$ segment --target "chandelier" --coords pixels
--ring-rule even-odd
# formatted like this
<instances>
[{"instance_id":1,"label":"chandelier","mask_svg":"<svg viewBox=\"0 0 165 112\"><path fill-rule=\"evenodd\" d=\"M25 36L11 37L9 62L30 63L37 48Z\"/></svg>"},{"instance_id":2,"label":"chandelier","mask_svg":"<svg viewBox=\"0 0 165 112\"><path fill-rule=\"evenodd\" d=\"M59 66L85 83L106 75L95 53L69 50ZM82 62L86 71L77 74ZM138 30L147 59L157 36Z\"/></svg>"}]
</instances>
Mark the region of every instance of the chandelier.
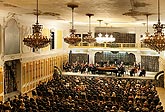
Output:
<instances>
[{"instance_id":1,"label":"chandelier","mask_svg":"<svg viewBox=\"0 0 165 112\"><path fill-rule=\"evenodd\" d=\"M101 43L114 42L115 40L115 39L111 33L110 37L107 32L107 29L108 23L104 23L106 24L106 33L104 37L103 38L101 33L98 34L98 37L96 37L96 41L97 43ZM101 25L101 21L103 20L98 20L100 23Z\"/></svg>"},{"instance_id":2,"label":"chandelier","mask_svg":"<svg viewBox=\"0 0 165 112\"><path fill-rule=\"evenodd\" d=\"M158 23L153 25L153 28L155 31L154 35L149 35L149 33L147 33L145 38L142 39L142 42L147 45L147 47L158 52L159 53L165 50L165 37L163 32L162 32L165 27L165 25L163 24L161 24L160 19L160 4L159 0L158 1Z\"/></svg>"},{"instance_id":3,"label":"chandelier","mask_svg":"<svg viewBox=\"0 0 165 112\"><path fill-rule=\"evenodd\" d=\"M104 38L105 41L103 42L114 42L115 40L115 39L111 33L110 38L109 35L107 33L107 27L108 23L104 23L106 24L106 29L105 40Z\"/></svg>"},{"instance_id":4,"label":"chandelier","mask_svg":"<svg viewBox=\"0 0 165 112\"><path fill-rule=\"evenodd\" d=\"M94 16L94 14L86 14L89 18L89 31L87 35L88 36L85 36L83 40L86 42L91 43L96 42L96 39L92 37L91 33L92 35L91 28L91 16Z\"/></svg>"},{"instance_id":5,"label":"chandelier","mask_svg":"<svg viewBox=\"0 0 165 112\"><path fill-rule=\"evenodd\" d=\"M149 33L149 30L148 30L148 19L150 14L151 15L150 13L145 14L146 15L147 23L142 23L145 26L146 25L146 32L142 35L142 38L140 38L140 41L144 43L144 41L147 46L149 46L149 43L147 43L146 39L148 39L150 33ZM148 44L148 45L147 45Z\"/></svg>"},{"instance_id":6,"label":"chandelier","mask_svg":"<svg viewBox=\"0 0 165 112\"><path fill-rule=\"evenodd\" d=\"M79 6L75 4L68 4L67 6L71 8L72 8L72 29L70 29L70 35L69 35L65 37L64 38L64 42L65 42L71 45L76 45L81 42L81 37L80 37L77 35L75 35L75 31L76 31L74 28L74 19L73 15L74 11L74 8L77 8Z\"/></svg>"},{"instance_id":7,"label":"chandelier","mask_svg":"<svg viewBox=\"0 0 165 112\"><path fill-rule=\"evenodd\" d=\"M105 38L102 37L102 33L99 33L97 38L96 36L96 42L99 43L104 43L105 42ZM104 20L98 20L99 22L99 26L101 29L101 22Z\"/></svg>"},{"instance_id":8,"label":"chandelier","mask_svg":"<svg viewBox=\"0 0 165 112\"><path fill-rule=\"evenodd\" d=\"M41 48L47 47L50 43L50 39L47 38L47 36L43 36L41 32L42 32L43 26L39 24L38 19L38 14L39 16L38 11L38 0L37 1L36 14L37 20L35 25L34 23L32 27L33 33L29 35L25 38L23 40L24 44L29 47L34 48L36 50L40 49Z\"/></svg>"}]
</instances>

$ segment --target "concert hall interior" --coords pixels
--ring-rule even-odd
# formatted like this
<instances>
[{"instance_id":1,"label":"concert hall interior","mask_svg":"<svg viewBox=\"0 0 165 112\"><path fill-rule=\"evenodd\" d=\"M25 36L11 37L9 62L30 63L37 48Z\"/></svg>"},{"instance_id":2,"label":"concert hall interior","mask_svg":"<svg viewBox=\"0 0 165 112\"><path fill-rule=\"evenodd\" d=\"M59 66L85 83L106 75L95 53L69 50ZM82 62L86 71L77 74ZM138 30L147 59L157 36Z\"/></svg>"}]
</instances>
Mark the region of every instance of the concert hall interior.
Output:
<instances>
[{"instance_id":1,"label":"concert hall interior","mask_svg":"<svg viewBox=\"0 0 165 112\"><path fill-rule=\"evenodd\" d=\"M165 106L165 79L164 75L165 67L165 38L164 34L165 22L165 0L0 0L0 112L97 112L164 112Z\"/></svg>"}]
</instances>

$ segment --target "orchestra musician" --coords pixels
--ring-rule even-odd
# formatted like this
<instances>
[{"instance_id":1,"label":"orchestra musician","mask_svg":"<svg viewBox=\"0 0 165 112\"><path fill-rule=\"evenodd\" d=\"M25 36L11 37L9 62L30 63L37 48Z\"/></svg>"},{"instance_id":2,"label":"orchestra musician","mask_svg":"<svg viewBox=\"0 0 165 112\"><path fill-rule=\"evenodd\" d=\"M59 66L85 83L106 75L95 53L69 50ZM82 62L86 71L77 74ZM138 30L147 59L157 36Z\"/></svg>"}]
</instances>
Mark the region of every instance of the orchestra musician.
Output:
<instances>
[{"instance_id":1,"label":"orchestra musician","mask_svg":"<svg viewBox=\"0 0 165 112\"><path fill-rule=\"evenodd\" d=\"M146 71L143 66L139 75L140 76L144 76L145 78L146 72Z\"/></svg>"},{"instance_id":2,"label":"orchestra musician","mask_svg":"<svg viewBox=\"0 0 165 112\"><path fill-rule=\"evenodd\" d=\"M133 75L135 76L135 72L136 74L138 72L138 68L139 67L135 66L130 70L130 76L134 76Z\"/></svg>"},{"instance_id":3,"label":"orchestra musician","mask_svg":"<svg viewBox=\"0 0 165 112\"><path fill-rule=\"evenodd\" d=\"M67 62L63 64L63 69L66 71L64 72L69 72L71 68L71 64L70 66L69 62Z\"/></svg>"},{"instance_id":4,"label":"orchestra musician","mask_svg":"<svg viewBox=\"0 0 165 112\"><path fill-rule=\"evenodd\" d=\"M124 75L125 69L124 65L122 64L120 64L118 68L118 76L120 76Z\"/></svg>"}]
</instances>

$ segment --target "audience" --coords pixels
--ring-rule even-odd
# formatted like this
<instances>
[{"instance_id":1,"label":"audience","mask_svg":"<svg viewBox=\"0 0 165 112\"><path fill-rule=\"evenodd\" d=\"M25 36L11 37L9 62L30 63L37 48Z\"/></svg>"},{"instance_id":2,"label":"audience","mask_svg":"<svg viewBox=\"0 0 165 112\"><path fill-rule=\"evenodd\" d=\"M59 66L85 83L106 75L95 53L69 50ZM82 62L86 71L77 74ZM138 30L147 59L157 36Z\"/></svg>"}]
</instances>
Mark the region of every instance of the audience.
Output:
<instances>
[{"instance_id":1,"label":"audience","mask_svg":"<svg viewBox=\"0 0 165 112\"><path fill-rule=\"evenodd\" d=\"M133 79L116 78L102 77L76 76L58 75L54 75L53 79L47 82L40 82L39 84L33 92L36 98L31 98L27 96L27 94L15 96L14 100L9 99L5 102L0 104L0 111L23 112L164 112L163 108L156 90L153 80Z\"/></svg>"}]
</instances>

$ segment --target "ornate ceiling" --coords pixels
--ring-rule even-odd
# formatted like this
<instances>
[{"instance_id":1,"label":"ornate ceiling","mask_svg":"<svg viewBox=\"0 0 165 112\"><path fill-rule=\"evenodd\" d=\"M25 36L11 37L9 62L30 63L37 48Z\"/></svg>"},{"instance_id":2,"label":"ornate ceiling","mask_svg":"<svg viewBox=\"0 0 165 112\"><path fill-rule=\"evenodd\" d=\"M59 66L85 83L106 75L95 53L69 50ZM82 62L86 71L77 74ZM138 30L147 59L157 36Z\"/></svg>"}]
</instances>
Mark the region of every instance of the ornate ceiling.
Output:
<instances>
[{"instance_id":1,"label":"ornate ceiling","mask_svg":"<svg viewBox=\"0 0 165 112\"><path fill-rule=\"evenodd\" d=\"M39 6L40 14L39 18L43 21L56 21L60 22L69 23L70 20L71 22L71 9L66 5L69 3L75 3L79 5L79 7L75 9L74 17L75 19L76 24L88 24L88 17L84 14L89 13L93 13L94 15L92 18L92 24L98 25L98 19L102 19L103 21L108 23L112 25L113 26L124 26L141 25L146 22L146 18L145 14L150 13L149 20L149 24L157 23L157 0L39 0ZM30 21L30 20L34 22L35 21L35 17L34 15L36 11L36 0L0 0L0 17L4 17L14 13L16 15L21 19L27 20ZM160 0L161 18L162 23L165 23L165 9L164 4L165 6L165 0Z\"/></svg>"}]
</instances>

